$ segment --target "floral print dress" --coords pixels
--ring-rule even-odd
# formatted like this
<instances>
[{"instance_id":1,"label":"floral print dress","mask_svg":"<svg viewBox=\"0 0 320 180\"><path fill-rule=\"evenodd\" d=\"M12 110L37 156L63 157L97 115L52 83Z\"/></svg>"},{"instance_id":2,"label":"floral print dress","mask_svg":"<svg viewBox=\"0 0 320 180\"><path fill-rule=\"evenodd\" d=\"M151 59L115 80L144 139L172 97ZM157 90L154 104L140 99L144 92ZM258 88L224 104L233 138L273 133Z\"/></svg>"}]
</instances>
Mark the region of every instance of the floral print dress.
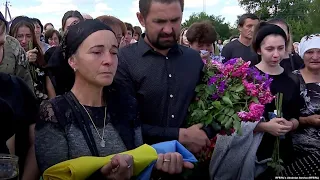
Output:
<instances>
[{"instance_id":1,"label":"floral print dress","mask_svg":"<svg viewBox=\"0 0 320 180\"><path fill-rule=\"evenodd\" d=\"M30 63L30 70L33 81L34 88L35 90L35 94L40 103L42 102L40 101L47 100L48 98L46 86L46 73L45 68L39 66L39 65L32 63Z\"/></svg>"},{"instance_id":2,"label":"floral print dress","mask_svg":"<svg viewBox=\"0 0 320 180\"><path fill-rule=\"evenodd\" d=\"M320 128L313 126L300 126L300 128L294 133L293 138L294 149L298 156L304 156L308 154L320 153ZM301 117L305 117L317 114L320 115L320 83L305 83L300 71L293 71L298 76L300 83L300 95L303 100L302 105L300 109Z\"/></svg>"},{"instance_id":3,"label":"floral print dress","mask_svg":"<svg viewBox=\"0 0 320 180\"><path fill-rule=\"evenodd\" d=\"M300 125L294 134L292 134L292 138L294 150L295 156L296 154L295 160L293 163L285 167L285 169L278 175L284 177L320 177L320 128L315 126L307 125ZM300 71L297 70L293 72L299 79L300 83L300 95L301 99L300 108L300 117L306 117L311 115L320 114L320 83L305 83Z\"/></svg>"}]
</instances>

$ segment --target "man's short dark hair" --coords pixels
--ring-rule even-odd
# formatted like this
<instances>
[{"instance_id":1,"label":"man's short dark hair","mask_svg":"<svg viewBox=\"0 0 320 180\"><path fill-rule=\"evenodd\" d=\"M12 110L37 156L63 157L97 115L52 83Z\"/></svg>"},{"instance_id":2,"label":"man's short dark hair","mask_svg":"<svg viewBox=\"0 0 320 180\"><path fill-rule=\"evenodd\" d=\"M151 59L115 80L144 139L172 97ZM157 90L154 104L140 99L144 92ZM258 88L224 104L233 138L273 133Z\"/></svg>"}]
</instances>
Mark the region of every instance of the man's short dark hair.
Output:
<instances>
[{"instance_id":1,"label":"man's short dark hair","mask_svg":"<svg viewBox=\"0 0 320 180\"><path fill-rule=\"evenodd\" d=\"M259 18L254 14L248 13L241 15L239 19L238 24L239 27L243 27L244 23L245 25L245 21L246 19L259 20Z\"/></svg>"},{"instance_id":2,"label":"man's short dark hair","mask_svg":"<svg viewBox=\"0 0 320 180\"><path fill-rule=\"evenodd\" d=\"M165 4L169 4L174 2L178 2L180 3L182 12L183 12L184 6L184 0L139 0L139 8L140 12L144 18L145 17L148 15L150 8L150 7L153 2L157 2Z\"/></svg>"}]
</instances>

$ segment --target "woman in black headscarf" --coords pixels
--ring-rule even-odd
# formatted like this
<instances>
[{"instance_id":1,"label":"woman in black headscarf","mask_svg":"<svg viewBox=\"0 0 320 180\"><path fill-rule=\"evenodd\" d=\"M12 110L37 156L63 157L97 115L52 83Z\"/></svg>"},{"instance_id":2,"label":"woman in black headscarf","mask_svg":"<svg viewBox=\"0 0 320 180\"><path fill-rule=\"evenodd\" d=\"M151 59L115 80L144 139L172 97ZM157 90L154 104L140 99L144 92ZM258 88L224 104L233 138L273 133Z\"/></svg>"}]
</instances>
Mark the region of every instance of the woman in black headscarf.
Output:
<instances>
[{"instance_id":1,"label":"woman in black headscarf","mask_svg":"<svg viewBox=\"0 0 320 180\"><path fill-rule=\"evenodd\" d=\"M142 145L142 137L140 123L137 117L137 108L135 99L127 94L124 89L119 90L115 84L112 84L115 73L117 69L118 59L117 55L118 51L118 43L115 35L109 27L98 20L87 20L71 26L65 35L61 46L55 52L52 58L57 58L55 66L60 69L60 73L64 78L63 89L67 90L66 94L62 95L42 104L39 121L36 126L36 155L39 168L42 173L48 168L63 161L83 156L105 156L130 150ZM92 175L91 179L103 179L107 178L124 179L129 179L132 175L132 166L133 160L131 156L125 155L118 155L111 164L108 164L99 171ZM162 163L170 163L171 170L163 171L173 173L180 173L183 166L189 167L193 165L183 163L181 155L174 153L169 153L164 156L172 159L164 162L163 156L159 156L157 169L162 169ZM112 173L107 170L110 165L120 166ZM115 164L117 159L118 164Z\"/></svg>"}]
</instances>

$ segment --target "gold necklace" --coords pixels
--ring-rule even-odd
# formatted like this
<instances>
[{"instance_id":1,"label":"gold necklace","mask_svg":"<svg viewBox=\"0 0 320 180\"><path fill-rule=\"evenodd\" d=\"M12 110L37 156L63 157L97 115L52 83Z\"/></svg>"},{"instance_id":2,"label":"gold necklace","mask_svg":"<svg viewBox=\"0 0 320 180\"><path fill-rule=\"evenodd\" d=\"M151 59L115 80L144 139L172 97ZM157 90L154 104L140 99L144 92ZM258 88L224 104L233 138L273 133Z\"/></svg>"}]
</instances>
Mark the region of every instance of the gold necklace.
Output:
<instances>
[{"instance_id":1,"label":"gold necklace","mask_svg":"<svg viewBox=\"0 0 320 180\"><path fill-rule=\"evenodd\" d=\"M102 136L100 136L100 134L90 115L85 107L81 104L82 108L83 107L91 121L98 135L101 140L100 145L101 147L105 147L106 143L105 144L104 136L106 121L106 111L107 107L105 107L104 123L103 131L102 132Z\"/></svg>"}]
</instances>

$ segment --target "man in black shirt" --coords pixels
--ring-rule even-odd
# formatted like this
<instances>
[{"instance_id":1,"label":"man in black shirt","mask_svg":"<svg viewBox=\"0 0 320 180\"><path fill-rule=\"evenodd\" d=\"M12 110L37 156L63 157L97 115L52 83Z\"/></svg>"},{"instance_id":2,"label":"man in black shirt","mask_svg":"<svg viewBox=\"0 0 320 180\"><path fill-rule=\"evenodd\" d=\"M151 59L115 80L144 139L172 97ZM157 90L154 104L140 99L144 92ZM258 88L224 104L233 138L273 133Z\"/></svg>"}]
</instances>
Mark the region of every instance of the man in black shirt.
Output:
<instances>
[{"instance_id":1,"label":"man in black shirt","mask_svg":"<svg viewBox=\"0 0 320 180\"><path fill-rule=\"evenodd\" d=\"M233 58L241 58L246 61L251 61L251 65L254 65L258 63L258 57L251 47L251 42L252 40L255 27L259 22L259 18L256 15L252 14L243 14L239 19L238 27L240 34L239 39L232 41L225 46L222 51L221 55L225 58L224 61L227 61Z\"/></svg>"},{"instance_id":2,"label":"man in black shirt","mask_svg":"<svg viewBox=\"0 0 320 180\"><path fill-rule=\"evenodd\" d=\"M189 48L178 45L177 41L181 26L183 7L183 0L140 0L139 3L140 12L137 16L142 26L145 27L146 32L138 42L130 45L121 49L119 53L119 64L115 82L122 85L132 93L137 99L139 104L140 118L143 124L142 129L144 141L149 144L172 140L177 140L194 153L198 153L204 147L210 144L210 142L204 131L201 129L201 125L195 125L189 128L185 126L189 105L195 96L194 91L196 86L199 81L203 66L199 53Z\"/></svg>"}]
</instances>

